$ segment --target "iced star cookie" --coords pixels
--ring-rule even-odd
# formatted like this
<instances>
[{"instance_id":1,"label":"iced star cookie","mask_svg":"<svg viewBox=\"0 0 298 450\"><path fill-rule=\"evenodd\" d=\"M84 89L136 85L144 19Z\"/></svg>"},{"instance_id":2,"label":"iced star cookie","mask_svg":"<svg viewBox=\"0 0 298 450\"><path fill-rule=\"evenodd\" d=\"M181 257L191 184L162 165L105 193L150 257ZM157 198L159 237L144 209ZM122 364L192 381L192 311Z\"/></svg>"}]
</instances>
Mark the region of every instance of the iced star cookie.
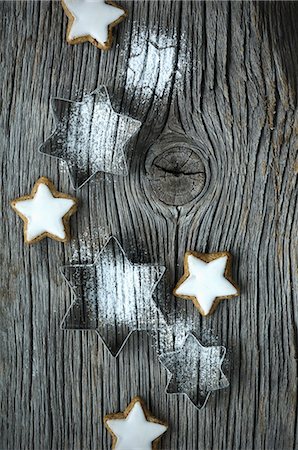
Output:
<instances>
[{"instance_id":1,"label":"iced star cookie","mask_svg":"<svg viewBox=\"0 0 298 450\"><path fill-rule=\"evenodd\" d=\"M156 450L160 438L166 431L168 427L165 423L155 418L148 410L140 397L135 397L128 406L123 413L112 414L105 416L104 421L106 427L112 436L112 450Z\"/></svg>"},{"instance_id":2,"label":"iced star cookie","mask_svg":"<svg viewBox=\"0 0 298 450\"><path fill-rule=\"evenodd\" d=\"M127 16L126 10L121 7L116 5L113 1L107 0L62 0L62 6L69 20L67 30L67 42L71 44L76 44L88 41L100 49L107 50L111 48L112 42L112 29Z\"/></svg>"},{"instance_id":3,"label":"iced star cookie","mask_svg":"<svg viewBox=\"0 0 298 450\"><path fill-rule=\"evenodd\" d=\"M27 244L35 243L48 236L56 241L66 242L70 239L69 221L70 216L77 210L77 199L65 194L58 192L51 181L45 177L41 177L37 181L34 186L30 195L24 196L16 199L11 202L11 206L24 222L24 239Z\"/></svg>"},{"instance_id":4,"label":"iced star cookie","mask_svg":"<svg viewBox=\"0 0 298 450\"><path fill-rule=\"evenodd\" d=\"M235 297L239 295L239 289L233 281L231 277L231 263L232 257L230 253L224 252L205 254L194 252L186 252L184 260L184 274L177 284L173 292L176 297L192 300L194 304L203 316L209 316L214 312L220 300Z\"/></svg>"}]
</instances>

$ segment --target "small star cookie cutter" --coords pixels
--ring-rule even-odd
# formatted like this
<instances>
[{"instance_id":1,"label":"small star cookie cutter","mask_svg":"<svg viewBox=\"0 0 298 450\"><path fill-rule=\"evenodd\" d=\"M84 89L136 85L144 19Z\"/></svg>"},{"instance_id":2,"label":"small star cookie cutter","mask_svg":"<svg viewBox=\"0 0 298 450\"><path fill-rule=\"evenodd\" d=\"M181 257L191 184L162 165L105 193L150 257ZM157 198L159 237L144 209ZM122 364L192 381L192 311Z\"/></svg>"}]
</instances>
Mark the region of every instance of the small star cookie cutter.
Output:
<instances>
[{"instance_id":1,"label":"small star cookie cutter","mask_svg":"<svg viewBox=\"0 0 298 450\"><path fill-rule=\"evenodd\" d=\"M67 166L71 182L74 189L81 189L98 171L118 175L126 176L128 172L124 151L129 140L140 130L141 122L128 116L116 113L112 107L109 95L106 87L103 85L83 98L81 102L57 98L52 98L52 108L56 123L56 128L47 140L40 146L39 151L44 154L63 160Z\"/></svg>"},{"instance_id":2,"label":"small star cookie cutter","mask_svg":"<svg viewBox=\"0 0 298 450\"><path fill-rule=\"evenodd\" d=\"M163 315L152 298L153 292L165 272L165 267L156 265L131 263L127 258L123 249L117 239L111 236L99 253L93 264L69 265L61 268L61 272L76 297L62 320L61 329L82 330L95 330L112 356L117 357L123 348L129 337L135 331L144 331L157 334Z\"/></svg>"},{"instance_id":3,"label":"small star cookie cutter","mask_svg":"<svg viewBox=\"0 0 298 450\"><path fill-rule=\"evenodd\" d=\"M228 387L229 383L222 370L222 366L226 353L226 348L222 346L218 346L204 347L199 341L193 333L189 333L186 337L184 342L178 350L160 355L159 360L162 365L167 369L171 376L166 388L166 393L171 394L181 394L186 395L197 409L204 408L212 391L214 391Z\"/></svg>"}]
</instances>

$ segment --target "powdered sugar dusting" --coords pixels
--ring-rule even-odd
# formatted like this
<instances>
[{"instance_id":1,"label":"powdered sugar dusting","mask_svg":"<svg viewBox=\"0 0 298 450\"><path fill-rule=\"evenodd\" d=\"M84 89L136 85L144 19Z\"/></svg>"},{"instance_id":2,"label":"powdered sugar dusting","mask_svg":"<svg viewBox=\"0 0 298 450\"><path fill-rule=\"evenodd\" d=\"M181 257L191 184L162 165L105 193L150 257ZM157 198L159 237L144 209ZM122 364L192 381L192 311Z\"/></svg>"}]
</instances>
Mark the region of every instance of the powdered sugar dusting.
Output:
<instances>
[{"instance_id":1,"label":"powdered sugar dusting","mask_svg":"<svg viewBox=\"0 0 298 450\"><path fill-rule=\"evenodd\" d=\"M177 56L178 40L176 31L171 35L156 29L150 29L144 24L135 24L130 37L129 35L130 47L130 55L128 61L127 77L126 84L128 89L133 91L139 98L146 98L151 99L153 94L161 99L170 92L173 77L176 77L175 87L179 89L179 80L186 69L185 59L187 54L186 38L183 35L179 36L179 45L184 49L177 62Z\"/></svg>"}]
</instances>

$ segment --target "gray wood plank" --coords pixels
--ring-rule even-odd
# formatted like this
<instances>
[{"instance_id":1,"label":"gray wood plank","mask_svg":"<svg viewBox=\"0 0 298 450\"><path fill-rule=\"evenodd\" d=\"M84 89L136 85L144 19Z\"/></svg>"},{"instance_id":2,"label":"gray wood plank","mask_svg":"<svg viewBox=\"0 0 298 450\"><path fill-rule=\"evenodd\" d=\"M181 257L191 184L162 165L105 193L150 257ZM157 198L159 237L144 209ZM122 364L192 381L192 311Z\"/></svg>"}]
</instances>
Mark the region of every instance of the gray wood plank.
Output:
<instances>
[{"instance_id":1,"label":"gray wood plank","mask_svg":"<svg viewBox=\"0 0 298 450\"><path fill-rule=\"evenodd\" d=\"M296 257L297 189L295 184L297 143L298 4L294 2L243 2L137 1L124 3L131 16L116 29L114 49L104 54L89 44L70 46L65 42L66 19L59 2L38 2L1 2L1 66L2 80L0 129L1 143L1 210L0 231L2 236L0 286L1 361L1 450L57 450L110 449L110 439L102 425L104 414L124 409L134 395L142 395L155 415L170 422L170 431L163 437L160 448L164 450L229 449L297 449L297 298ZM167 396L164 391L168 377L159 363L151 341L144 333L133 334L117 361L111 358L94 332L61 331L60 323L71 302L70 290L59 273L59 266L71 262L90 262L110 234L117 236L131 260L166 264L167 275L155 298L167 316L169 324L178 338L181 329L194 328L204 344L221 343L229 348L231 388L211 396L206 408L198 413L184 397ZM100 174L79 192L80 210L71 220L73 239L69 246L47 240L30 248L23 245L22 223L9 207L10 199L29 192L38 176L49 176L61 191L73 193L65 168L56 161L38 153L38 147L51 132L53 124L49 99L53 96L75 99L102 83L107 84L115 109L141 120L144 124L135 147L129 149L130 173L127 178L114 178ZM228 250L234 255L234 276L241 288L241 298L223 302L211 319L202 319L192 303L172 298L171 290L182 271L183 253L189 249L205 252ZM173 131L172 148L181 148L181 140L175 131L182 130L184 145L195 149L205 170L204 185L197 198L185 199L182 205L172 206L161 201L148 180L154 147L166 126ZM175 192L177 179L167 166L169 181Z\"/></svg>"}]
</instances>

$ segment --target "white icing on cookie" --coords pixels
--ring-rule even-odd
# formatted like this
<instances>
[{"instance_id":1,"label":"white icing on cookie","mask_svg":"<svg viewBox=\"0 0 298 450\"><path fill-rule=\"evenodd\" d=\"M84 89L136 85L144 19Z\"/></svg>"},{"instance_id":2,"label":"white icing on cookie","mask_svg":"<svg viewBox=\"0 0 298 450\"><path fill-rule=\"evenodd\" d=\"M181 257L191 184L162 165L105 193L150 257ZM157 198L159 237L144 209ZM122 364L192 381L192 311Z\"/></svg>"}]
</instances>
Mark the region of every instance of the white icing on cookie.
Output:
<instances>
[{"instance_id":1,"label":"white icing on cookie","mask_svg":"<svg viewBox=\"0 0 298 450\"><path fill-rule=\"evenodd\" d=\"M112 5L107 4L104 0L63 0L67 8L74 18L74 21L69 31L68 38L71 40L85 36L90 36L96 40L99 43L103 45L108 41L108 26L120 18L124 14L123 10Z\"/></svg>"},{"instance_id":2,"label":"white icing on cookie","mask_svg":"<svg viewBox=\"0 0 298 450\"><path fill-rule=\"evenodd\" d=\"M223 256L218 258L208 263L207 263L192 255L189 255L187 259L189 274L188 278L176 289L176 294L196 298L201 308L207 316L210 311L216 297L223 297L237 294L237 289L224 276L228 256Z\"/></svg>"},{"instance_id":3,"label":"white icing on cookie","mask_svg":"<svg viewBox=\"0 0 298 450\"><path fill-rule=\"evenodd\" d=\"M146 417L142 408L140 402L136 402L129 414L125 419L111 419L107 421L107 424L110 429L117 438L115 450L152 450L152 442L164 433L168 428L164 425L147 421Z\"/></svg>"},{"instance_id":4,"label":"white icing on cookie","mask_svg":"<svg viewBox=\"0 0 298 450\"><path fill-rule=\"evenodd\" d=\"M29 242L46 232L60 239L65 239L66 235L62 219L67 212L72 208L75 203L75 201L71 199L53 197L50 188L45 184L39 184L37 191L33 199L16 201L14 207L20 213L27 219L26 237Z\"/></svg>"}]
</instances>

